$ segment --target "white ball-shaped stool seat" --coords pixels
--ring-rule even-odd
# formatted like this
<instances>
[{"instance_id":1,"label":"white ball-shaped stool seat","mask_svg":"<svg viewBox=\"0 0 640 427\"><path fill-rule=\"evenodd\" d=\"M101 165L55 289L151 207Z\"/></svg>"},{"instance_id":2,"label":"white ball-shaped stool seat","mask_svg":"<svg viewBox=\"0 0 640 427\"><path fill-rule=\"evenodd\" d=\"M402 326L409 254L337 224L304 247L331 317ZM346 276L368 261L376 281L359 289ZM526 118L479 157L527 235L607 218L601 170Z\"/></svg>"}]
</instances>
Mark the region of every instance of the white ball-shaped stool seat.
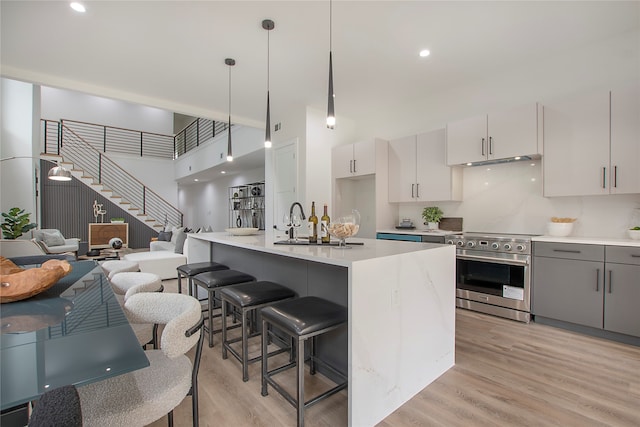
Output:
<instances>
[{"instance_id":1,"label":"white ball-shaped stool seat","mask_svg":"<svg viewBox=\"0 0 640 427\"><path fill-rule=\"evenodd\" d=\"M138 263L130 261L120 260L111 260L101 263L100 265L104 273L110 281L116 273L117 274L121 272L139 272L139 267Z\"/></svg>"}]
</instances>

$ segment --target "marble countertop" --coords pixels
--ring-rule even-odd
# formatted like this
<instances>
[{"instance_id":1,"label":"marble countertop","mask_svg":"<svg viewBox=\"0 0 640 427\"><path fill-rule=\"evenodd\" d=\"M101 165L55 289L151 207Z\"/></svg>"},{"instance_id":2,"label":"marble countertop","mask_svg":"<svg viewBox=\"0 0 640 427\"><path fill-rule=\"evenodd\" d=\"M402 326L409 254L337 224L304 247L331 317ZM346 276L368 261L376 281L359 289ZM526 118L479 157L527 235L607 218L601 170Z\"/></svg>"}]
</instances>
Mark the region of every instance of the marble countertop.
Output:
<instances>
[{"instance_id":1,"label":"marble countertop","mask_svg":"<svg viewBox=\"0 0 640 427\"><path fill-rule=\"evenodd\" d=\"M627 239L621 238L591 237L572 237L536 236L532 238L533 242L567 243L580 244L606 245L611 246L619 246L640 247L640 240Z\"/></svg>"},{"instance_id":2,"label":"marble countertop","mask_svg":"<svg viewBox=\"0 0 640 427\"><path fill-rule=\"evenodd\" d=\"M462 234L462 231L456 231L442 230L440 229L436 230L418 229L420 228L412 229L398 229L394 228L392 229L381 229L376 231L379 233L406 234L415 235L440 236L444 236L454 234Z\"/></svg>"},{"instance_id":3,"label":"marble countertop","mask_svg":"<svg viewBox=\"0 0 640 427\"><path fill-rule=\"evenodd\" d=\"M357 238L357 237L347 239L347 242L355 242L364 243L360 245L350 245L347 249L334 246L312 245L275 245L271 237L266 236L264 232L248 236L234 236L226 232L214 232L210 233L203 233L189 234L188 239L192 238L217 243L284 256L335 265L349 267L355 262L395 256L407 253L428 250L450 250L453 257L455 253L455 247L436 244Z\"/></svg>"}]
</instances>

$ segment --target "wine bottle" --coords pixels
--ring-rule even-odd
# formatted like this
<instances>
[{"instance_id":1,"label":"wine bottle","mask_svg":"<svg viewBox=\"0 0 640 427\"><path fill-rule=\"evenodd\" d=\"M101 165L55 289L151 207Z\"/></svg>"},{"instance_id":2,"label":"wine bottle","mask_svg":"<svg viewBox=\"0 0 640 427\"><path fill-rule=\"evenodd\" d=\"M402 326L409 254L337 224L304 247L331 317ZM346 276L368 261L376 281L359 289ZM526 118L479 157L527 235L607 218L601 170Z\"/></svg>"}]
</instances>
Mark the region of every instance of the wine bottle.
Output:
<instances>
[{"instance_id":1,"label":"wine bottle","mask_svg":"<svg viewBox=\"0 0 640 427\"><path fill-rule=\"evenodd\" d=\"M330 218L327 211L327 204L324 204L324 213L322 217L321 218L321 243L326 244L330 243L330 236L328 232L328 227L330 222Z\"/></svg>"},{"instance_id":2,"label":"wine bottle","mask_svg":"<svg viewBox=\"0 0 640 427\"><path fill-rule=\"evenodd\" d=\"M312 202L311 213L308 219L308 236L310 244L316 244L318 239L318 219L315 212L315 202Z\"/></svg>"}]
</instances>

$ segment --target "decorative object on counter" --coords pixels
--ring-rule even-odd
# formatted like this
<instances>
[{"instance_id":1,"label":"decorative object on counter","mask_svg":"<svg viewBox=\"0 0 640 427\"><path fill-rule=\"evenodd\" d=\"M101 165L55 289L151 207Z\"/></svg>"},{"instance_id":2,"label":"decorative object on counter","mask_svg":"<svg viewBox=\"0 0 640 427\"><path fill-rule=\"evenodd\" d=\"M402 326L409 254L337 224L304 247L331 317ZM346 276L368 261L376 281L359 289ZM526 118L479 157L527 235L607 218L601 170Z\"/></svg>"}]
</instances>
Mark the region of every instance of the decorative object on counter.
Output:
<instances>
[{"instance_id":1,"label":"decorative object on counter","mask_svg":"<svg viewBox=\"0 0 640 427\"><path fill-rule=\"evenodd\" d=\"M334 129L336 120L335 119L334 99L335 97L333 85L332 58L332 1L330 0L330 26L329 30L330 40L329 65L328 94L327 126L330 129Z\"/></svg>"},{"instance_id":2,"label":"decorative object on counter","mask_svg":"<svg viewBox=\"0 0 640 427\"><path fill-rule=\"evenodd\" d=\"M264 147L269 149L272 145L271 138L270 126L271 128L270 119L270 31L274 29L275 25L274 21L268 19L262 20L262 28L267 30L267 102L266 117L265 134Z\"/></svg>"},{"instance_id":3,"label":"decorative object on counter","mask_svg":"<svg viewBox=\"0 0 640 427\"><path fill-rule=\"evenodd\" d=\"M639 225L628 230L627 231L629 237L634 240L640 240L640 229Z\"/></svg>"},{"instance_id":4,"label":"decorative object on counter","mask_svg":"<svg viewBox=\"0 0 640 427\"><path fill-rule=\"evenodd\" d=\"M109 246L114 249L117 250L121 249L123 245L123 241L119 238L118 237L114 237L109 240Z\"/></svg>"},{"instance_id":5,"label":"decorative object on counter","mask_svg":"<svg viewBox=\"0 0 640 427\"><path fill-rule=\"evenodd\" d=\"M399 226L396 226L396 229L408 229L410 230L415 229L415 228L411 219L409 219L405 218L404 220L403 218Z\"/></svg>"},{"instance_id":6,"label":"decorative object on counter","mask_svg":"<svg viewBox=\"0 0 640 427\"><path fill-rule=\"evenodd\" d=\"M550 222L547 225L547 233L549 236L560 237L565 237L570 235L573 229L573 225L577 218L559 217L552 217Z\"/></svg>"},{"instance_id":7,"label":"decorative object on counter","mask_svg":"<svg viewBox=\"0 0 640 427\"><path fill-rule=\"evenodd\" d=\"M17 207L12 207L8 213L3 212L1 215L5 219L1 225L3 237L6 239L16 239L28 231L37 227L36 223L30 223L30 213L25 213L25 210Z\"/></svg>"},{"instance_id":8,"label":"decorative object on counter","mask_svg":"<svg viewBox=\"0 0 640 427\"><path fill-rule=\"evenodd\" d=\"M99 222L103 223L104 221L104 215L106 214L106 210L103 209L103 204L98 204L96 199L95 201L94 199L93 210L93 214L95 219L95 223L98 223L98 218L99 214L101 217L101 221Z\"/></svg>"},{"instance_id":9,"label":"decorative object on counter","mask_svg":"<svg viewBox=\"0 0 640 427\"><path fill-rule=\"evenodd\" d=\"M339 240L338 247L344 248L348 247L345 242L346 238L355 236L358 232L361 217L358 211L354 209L351 214L340 217L328 225L328 233Z\"/></svg>"},{"instance_id":10,"label":"decorative object on counter","mask_svg":"<svg viewBox=\"0 0 640 427\"><path fill-rule=\"evenodd\" d=\"M111 218L110 221L112 223L124 223L125 221L126 220L122 217L113 217L115 218Z\"/></svg>"},{"instance_id":11,"label":"decorative object on counter","mask_svg":"<svg viewBox=\"0 0 640 427\"><path fill-rule=\"evenodd\" d=\"M444 215L443 211L437 206L430 207L426 207L423 209L422 216L428 229L438 229L440 221Z\"/></svg>"},{"instance_id":12,"label":"decorative object on counter","mask_svg":"<svg viewBox=\"0 0 640 427\"><path fill-rule=\"evenodd\" d=\"M242 227L242 220L240 216L239 214L236 220L236 225L238 228Z\"/></svg>"},{"instance_id":13,"label":"decorative object on counter","mask_svg":"<svg viewBox=\"0 0 640 427\"><path fill-rule=\"evenodd\" d=\"M229 89L228 110L229 114L228 119L228 134L227 161L233 161L232 149L231 130L231 69L235 64L235 60L231 58L226 58L225 63L229 68Z\"/></svg>"},{"instance_id":14,"label":"decorative object on counter","mask_svg":"<svg viewBox=\"0 0 640 427\"><path fill-rule=\"evenodd\" d=\"M238 236L242 236L253 235L257 233L259 229L257 228L243 227L245 228L226 228L225 231L233 235Z\"/></svg>"},{"instance_id":15,"label":"decorative object on counter","mask_svg":"<svg viewBox=\"0 0 640 427\"><path fill-rule=\"evenodd\" d=\"M12 261L0 256L0 303L7 303L22 300L38 294L52 287L58 280L71 272L72 268L68 261L62 260L49 260L43 263L39 268L23 269L17 266Z\"/></svg>"},{"instance_id":16,"label":"decorative object on counter","mask_svg":"<svg viewBox=\"0 0 640 427\"><path fill-rule=\"evenodd\" d=\"M439 224L440 229L444 230L453 231L463 231L463 217L442 217Z\"/></svg>"}]
</instances>

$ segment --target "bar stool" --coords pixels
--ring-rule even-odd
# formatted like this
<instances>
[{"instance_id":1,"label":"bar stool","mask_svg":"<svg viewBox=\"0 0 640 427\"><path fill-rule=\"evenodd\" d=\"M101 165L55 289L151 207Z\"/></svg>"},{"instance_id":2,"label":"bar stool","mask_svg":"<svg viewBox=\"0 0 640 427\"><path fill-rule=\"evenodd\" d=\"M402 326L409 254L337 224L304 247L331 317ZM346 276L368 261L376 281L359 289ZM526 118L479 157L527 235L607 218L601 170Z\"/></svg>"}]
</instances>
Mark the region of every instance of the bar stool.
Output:
<instances>
[{"instance_id":1,"label":"bar stool","mask_svg":"<svg viewBox=\"0 0 640 427\"><path fill-rule=\"evenodd\" d=\"M142 292L163 292L164 288L161 278L156 274L144 272L119 272L113 276L110 283L118 302L123 306L125 301L134 294ZM140 344L144 347L148 344L152 345L154 349L158 348L157 324L136 323L129 322Z\"/></svg>"},{"instance_id":2,"label":"bar stool","mask_svg":"<svg viewBox=\"0 0 640 427\"><path fill-rule=\"evenodd\" d=\"M267 281L259 281L224 287L220 292L222 307L222 358L226 360L228 351L242 364L243 382L248 381L248 364L261 360L261 355L248 359L248 339L259 335L259 333L250 333L248 326L247 318L254 315L258 309L272 303L296 297L296 293L290 289L276 283ZM242 330L241 337L230 340L227 339L227 303L241 311L241 326ZM231 343L242 342L241 349L241 354L231 347ZM281 348L268 354L267 357L290 350L286 348ZM253 330L255 330L255 325L252 319Z\"/></svg>"},{"instance_id":3,"label":"bar stool","mask_svg":"<svg viewBox=\"0 0 640 427\"><path fill-rule=\"evenodd\" d=\"M345 307L317 297L309 296L275 303L260 310L262 317L262 355L267 354L269 326L274 325L293 339L297 340L296 357L295 361L270 371L268 369L268 357L262 357L262 396L268 395L269 384L297 409L297 426L304 426L304 409L332 395L347 387L348 382L345 375L315 357L315 341L317 336L340 327L347 322L348 315ZM304 382L305 342L310 339L310 374L315 375L315 365L319 364L333 373L343 381L332 388L306 402L304 398ZM292 367L296 367L297 389L297 397L293 397L271 377Z\"/></svg>"},{"instance_id":4,"label":"bar stool","mask_svg":"<svg viewBox=\"0 0 640 427\"><path fill-rule=\"evenodd\" d=\"M225 265L214 262L200 262L196 263L185 264L177 267L178 289L178 293L181 293L181 278L188 278L188 291L189 295L193 295L193 286L192 279L195 275L206 272L213 271L224 270L229 268Z\"/></svg>"},{"instance_id":5,"label":"bar stool","mask_svg":"<svg viewBox=\"0 0 640 427\"><path fill-rule=\"evenodd\" d=\"M236 270L226 269L224 270L211 271L198 274L192 277L192 283L206 289L208 293L207 302L207 323L204 327L208 334L209 347L213 347L213 336L214 332L219 332L222 330L213 330L213 317L217 317L221 315L214 316L213 311L216 307L215 302L220 300L215 298L215 293L220 287L255 281L255 277Z\"/></svg>"},{"instance_id":6,"label":"bar stool","mask_svg":"<svg viewBox=\"0 0 640 427\"><path fill-rule=\"evenodd\" d=\"M120 272L139 272L139 266L137 262L128 261L122 260L111 260L109 261L105 261L99 264L108 280L111 280L114 275Z\"/></svg>"}]
</instances>

